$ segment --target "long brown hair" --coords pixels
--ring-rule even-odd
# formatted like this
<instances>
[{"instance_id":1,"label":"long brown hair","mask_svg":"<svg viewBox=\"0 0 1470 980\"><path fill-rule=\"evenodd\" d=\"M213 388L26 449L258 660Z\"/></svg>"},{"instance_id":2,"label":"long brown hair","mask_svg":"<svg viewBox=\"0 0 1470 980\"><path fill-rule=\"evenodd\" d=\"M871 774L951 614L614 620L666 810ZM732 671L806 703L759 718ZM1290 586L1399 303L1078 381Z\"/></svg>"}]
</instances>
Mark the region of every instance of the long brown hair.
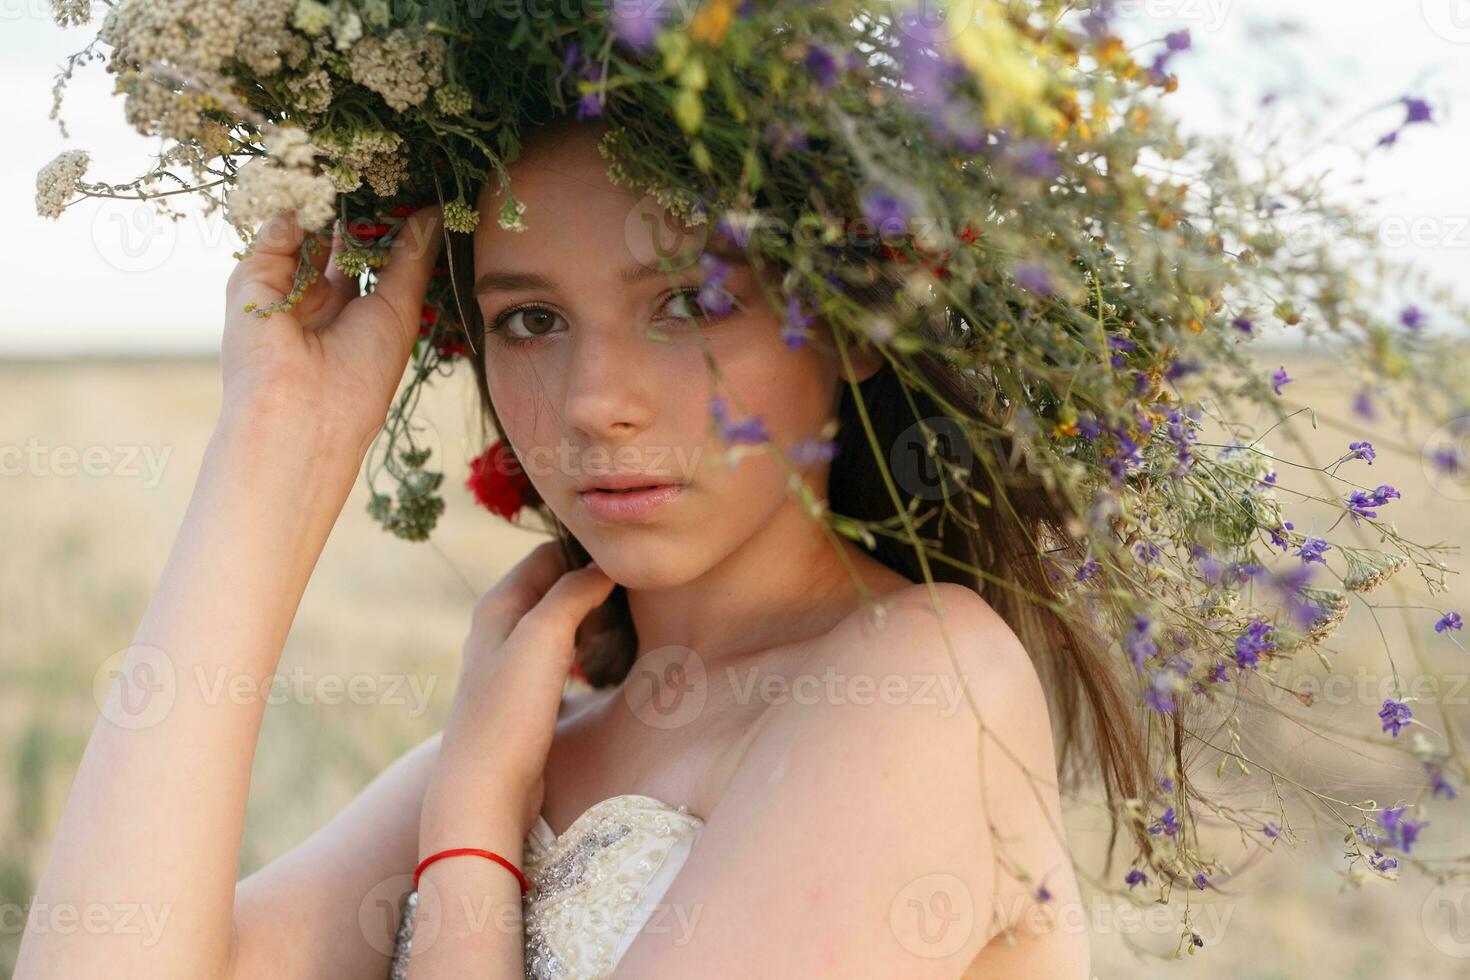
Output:
<instances>
[{"instance_id":1,"label":"long brown hair","mask_svg":"<svg viewBox=\"0 0 1470 980\"><path fill-rule=\"evenodd\" d=\"M1080 560L1084 550L1067 528L1065 504L1040 479L1018 467L999 471L973 467L954 490L945 494L944 516L924 532L932 580L966 585L982 595L1012 629L1031 656L1051 701L1059 777L1064 787L1075 788L1098 778L1113 816L1113 836L1116 840L1119 801L1139 797L1147 771L1147 755L1133 710L1114 671L1103 640L1054 611L1058 597L1042 555ZM885 452L914 438L915 425L960 415L980 423L979 430L996 432L985 455L952 445L949 453L972 459L1011 460L1009 439L996 423L997 403L979 404L976 385L959 367L928 352L909 355L910 368L928 383L922 388L906 385L889 362L857 386L877 443ZM873 456L851 386L843 389L837 413L836 453L830 465L827 505L832 512L866 522L890 522L921 493L920 508L934 496L920 481L896 481L898 506ZM591 686L603 687L620 683L632 668L639 646L624 587L616 586L599 612L601 631L583 642L578 661ZM488 439L504 435L491 398L482 347L484 335L478 304L467 286L474 281L472 234L449 234L448 257L465 326L477 352L475 374ZM924 580L919 551L903 537L883 535L869 553L914 583ZM901 282L871 266L868 284L848 290L870 310L896 313ZM530 508L561 543L570 568L587 564L590 554L543 502ZM952 311L923 327L937 340L953 339L972 327Z\"/></svg>"}]
</instances>

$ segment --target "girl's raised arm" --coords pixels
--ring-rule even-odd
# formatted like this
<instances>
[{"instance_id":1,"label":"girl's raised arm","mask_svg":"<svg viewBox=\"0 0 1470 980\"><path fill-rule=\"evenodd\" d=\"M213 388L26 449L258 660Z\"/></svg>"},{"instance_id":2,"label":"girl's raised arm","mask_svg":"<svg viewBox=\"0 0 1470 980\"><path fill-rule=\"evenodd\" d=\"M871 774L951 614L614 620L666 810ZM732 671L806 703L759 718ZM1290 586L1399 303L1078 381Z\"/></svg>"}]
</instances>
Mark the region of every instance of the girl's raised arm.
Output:
<instances>
[{"instance_id":1,"label":"girl's raised arm","mask_svg":"<svg viewBox=\"0 0 1470 980\"><path fill-rule=\"evenodd\" d=\"M261 318L244 309L281 300L290 288L304 234L291 215L279 215L262 228L255 247L231 275L222 350L223 406L175 545L87 745L29 915L15 974L17 978L101 976L224 977L232 971L238 862L251 770L266 699L228 697L231 682L262 691L273 675L308 578L354 482L368 445L383 421L417 335L424 291L443 236L437 207L407 219L374 292L359 297L356 282L339 274L321 247L314 260L322 274L295 308ZM403 869L383 866L381 878Z\"/></svg>"}]
</instances>

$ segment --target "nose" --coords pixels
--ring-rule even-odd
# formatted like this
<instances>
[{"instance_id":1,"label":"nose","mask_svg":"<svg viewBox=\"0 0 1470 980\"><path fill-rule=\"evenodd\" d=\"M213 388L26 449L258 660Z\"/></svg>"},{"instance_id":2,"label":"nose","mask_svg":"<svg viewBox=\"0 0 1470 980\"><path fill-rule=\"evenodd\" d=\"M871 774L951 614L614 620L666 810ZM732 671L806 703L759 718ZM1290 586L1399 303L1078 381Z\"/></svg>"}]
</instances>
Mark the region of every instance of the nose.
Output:
<instances>
[{"instance_id":1,"label":"nose","mask_svg":"<svg viewBox=\"0 0 1470 980\"><path fill-rule=\"evenodd\" d=\"M572 341L572 352L565 379L564 418L573 431L592 445L620 444L646 430L654 422L655 408L653 396L658 385L651 341L644 337L642 330L625 323L604 322L584 327Z\"/></svg>"}]
</instances>

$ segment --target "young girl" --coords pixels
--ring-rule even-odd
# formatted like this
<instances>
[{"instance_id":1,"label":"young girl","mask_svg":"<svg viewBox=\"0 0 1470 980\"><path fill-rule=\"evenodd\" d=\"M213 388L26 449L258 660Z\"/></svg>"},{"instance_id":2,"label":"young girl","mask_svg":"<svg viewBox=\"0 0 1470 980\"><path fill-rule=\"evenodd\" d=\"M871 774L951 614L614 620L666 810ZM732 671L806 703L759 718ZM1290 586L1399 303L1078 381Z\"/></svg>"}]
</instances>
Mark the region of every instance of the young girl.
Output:
<instances>
[{"instance_id":1,"label":"young girl","mask_svg":"<svg viewBox=\"0 0 1470 980\"><path fill-rule=\"evenodd\" d=\"M222 668L258 682L271 676L305 585L397 385L417 333L426 283L445 240L437 208L410 217L374 292L364 296L320 254L322 276L294 311L256 320L241 309L288 292L303 235L289 214L274 219L229 280L222 410L178 539L121 674L170 677L171 701L147 726L120 727L105 710L88 746L56 837L36 904L142 901L166 920L154 944L121 931L29 932L15 976L383 977L395 943L382 912L402 913L394 975L433 977L1087 977L1090 955L1060 816L1052 726L1035 656L1066 713L1058 725L1070 745L1084 699L1095 711L1116 691L1058 627L1032 616L1030 657L1008 623L1005 589L990 604L952 568L924 586L914 553L886 540L871 551L823 531L768 455L726 464L705 410L714 395L728 399L728 420L759 416L777 448L816 438L836 418L840 440L862 438L849 387L859 382L887 446L916 418L888 389L890 368L868 347L838 355L827 336L790 350L755 270L713 237L704 255L722 255L725 303L709 302L707 260L670 273L641 262L637 195L609 181L595 121L553 125L531 136L511 170L530 228L517 234L484 222L449 255L473 314L480 387L492 419L520 460L561 540L538 546L477 603L445 729L396 761L321 831L239 883L236 863L263 703L214 702L192 679ZM884 511L875 465L854 440L835 460L811 459L800 479L838 512ZM976 510L977 526L946 531L946 553L981 557L998 575L1028 576L998 524ZM1104 774L1118 788L1133 778L1121 711L1093 733L1112 740ZM577 651L593 691L562 697ZM412 876L420 860L453 847L491 852L438 859ZM1045 494L1021 503L1044 520Z\"/></svg>"}]
</instances>

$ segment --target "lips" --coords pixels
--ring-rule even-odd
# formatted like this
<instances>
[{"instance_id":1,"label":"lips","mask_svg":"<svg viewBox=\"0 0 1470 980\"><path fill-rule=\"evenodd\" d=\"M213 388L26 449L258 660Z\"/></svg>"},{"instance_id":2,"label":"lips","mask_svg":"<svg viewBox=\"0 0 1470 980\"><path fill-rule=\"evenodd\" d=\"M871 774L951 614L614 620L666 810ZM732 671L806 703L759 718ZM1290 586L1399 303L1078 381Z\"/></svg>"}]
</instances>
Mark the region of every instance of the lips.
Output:
<instances>
[{"instance_id":1,"label":"lips","mask_svg":"<svg viewBox=\"0 0 1470 980\"><path fill-rule=\"evenodd\" d=\"M609 488L594 488L578 492L578 500L591 518L602 523L631 523L643 521L680 497L686 488L681 484L644 484L640 486Z\"/></svg>"}]
</instances>

